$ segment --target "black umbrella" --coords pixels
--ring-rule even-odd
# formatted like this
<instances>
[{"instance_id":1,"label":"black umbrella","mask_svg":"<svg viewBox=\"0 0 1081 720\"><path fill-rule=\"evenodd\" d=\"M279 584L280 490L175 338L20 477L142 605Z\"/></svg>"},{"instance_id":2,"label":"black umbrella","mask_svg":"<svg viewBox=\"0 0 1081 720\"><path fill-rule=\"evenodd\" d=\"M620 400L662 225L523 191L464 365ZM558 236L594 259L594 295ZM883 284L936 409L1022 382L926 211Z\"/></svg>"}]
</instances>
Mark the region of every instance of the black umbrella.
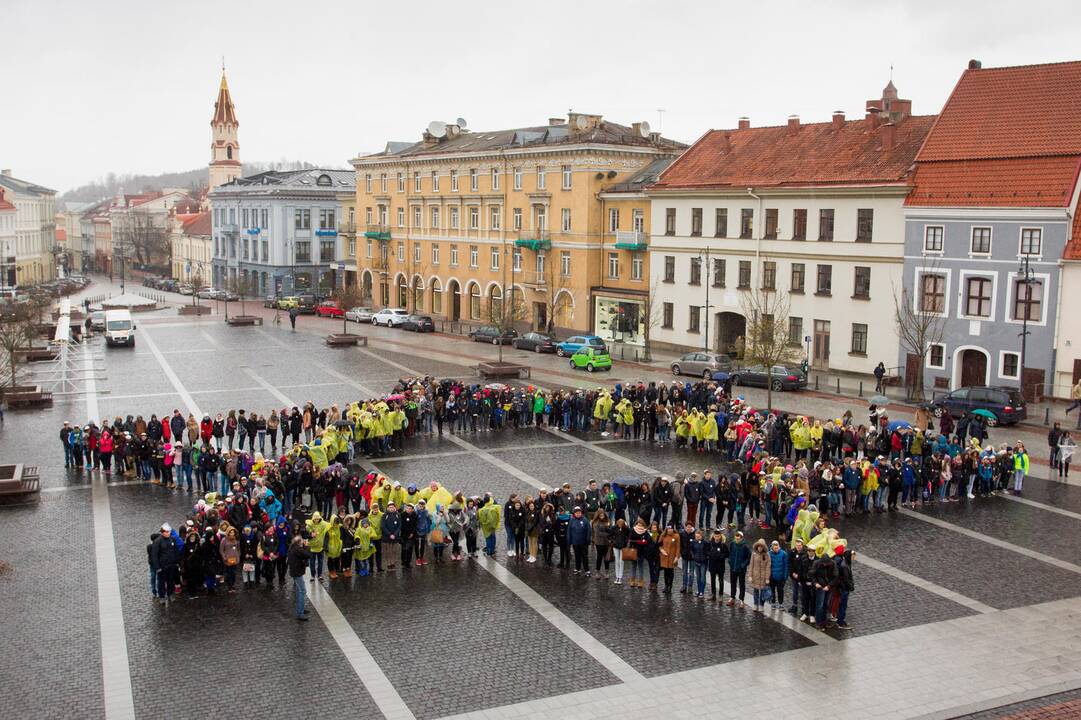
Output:
<instances>
[{"instance_id":1,"label":"black umbrella","mask_svg":"<svg viewBox=\"0 0 1081 720\"><path fill-rule=\"evenodd\" d=\"M354 425L350 420L342 419L335 422L334 425L337 428L342 428L351 427Z\"/></svg>"}]
</instances>

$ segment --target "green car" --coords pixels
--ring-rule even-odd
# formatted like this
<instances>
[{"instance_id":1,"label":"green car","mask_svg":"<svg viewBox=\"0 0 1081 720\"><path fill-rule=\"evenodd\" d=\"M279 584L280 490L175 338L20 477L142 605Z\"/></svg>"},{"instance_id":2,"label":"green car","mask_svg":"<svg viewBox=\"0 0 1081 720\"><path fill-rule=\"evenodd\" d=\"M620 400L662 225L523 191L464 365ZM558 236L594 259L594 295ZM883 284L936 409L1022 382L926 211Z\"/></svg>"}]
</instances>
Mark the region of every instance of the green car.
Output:
<instances>
[{"instance_id":1,"label":"green car","mask_svg":"<svg viewBox=\"0 0 1081 720\"><path fill-rule=\"evenodd\" d=\"M584 367L589 372L593 372L597 369L611 370L612 362L610 355L605 351L586 346L580 349L573 354L570 359L570 366L575 369Z\"/></svg>"}]
</instances>

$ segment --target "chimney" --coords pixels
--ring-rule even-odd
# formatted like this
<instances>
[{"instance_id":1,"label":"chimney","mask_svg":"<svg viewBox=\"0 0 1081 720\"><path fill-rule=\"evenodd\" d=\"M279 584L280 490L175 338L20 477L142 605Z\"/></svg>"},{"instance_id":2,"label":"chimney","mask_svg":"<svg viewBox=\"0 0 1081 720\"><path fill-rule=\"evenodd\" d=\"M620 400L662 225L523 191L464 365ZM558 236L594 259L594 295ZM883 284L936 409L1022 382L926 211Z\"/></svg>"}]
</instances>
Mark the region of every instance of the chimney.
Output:
<instances>
[{"instance_id":1,"label":"chimney","mask_svg":"<svg viewBox=\"0 0 1081 720\"><path fill-rule=\"evenodd\" d=\"M799 130L800 124L800 120L798 115L789 115L787 124L789 132L795 132Z\"/></svg>"},{"instance_id":2,"label":"chimney","mask_svg":"<svg viewBox=\"0 0 1081 720\"><path fill-rule=\"evenodd\" d=\"M839 130L843 127L845 120L845 116L844 111L840 110L835 110L832 115L832 126L834 130Z\"/></svg>"},{"instance_id":3,"label":"chimney","mask_svg":"<svg viewBox=\"0 0 1081 720\"><path fill-rule=\"evenodd\" d=\"M881 146L883 150L888 150L893 148L895 140L895 130L896 126L892 123L888 122L881 125L880 129L881 139Z\"/></svg>"},{"instance_id":4,"label":"chimney","mask_svg":"<svg viewBox=\"0 0 1081 720\"><path fill-rule=\"evenodd\" d=\"M662 136L660 132L654 131L649 134L649 138L651 142L655 144L661 141Z\"/></svg>"},{"instance_id":5,"label":"chimney","mask_svg":"<svg viewBox=\"0 0 1081 720\"><path fill-rule=\"evenodd\" d=\"M432 135L426 130L422 133L422 140L425 146L430 147L435 146L439 144L439 139Z\"/></svg>"},{"instance_id":6,"label":"chimney","mask_svg":"<svg viewBox=\"0 0 1081 720\"><path fill-rule=\"evenodd\" d=\"M565 124L566 120L561 117L549 117L548 122L549 126L560 126Z\"/></svg>"},{"instance_id":7,"label":"chimney","mask_svg":"<svg viewBox=\"0 0 1081 720\"><path fill-rule=\"evenodd\" d=\"M12 170L10 169L3 169L1 170L0 171L0 175L6 176L7 177L11 177L12 175Z\"/></svg>"},{"instance_id":8,"label":"chimney","mask_svg":"<svg viewBox=\"0 0 1081 720\"><path fill-rule=\"evenodd\" d=\"M641 122L633 122L631 126L633 135L637 136L641 136Z\"/></svg>"},{"instance_id":9,"label":"chimney","mask_svg":"<svg viewBox=\"0 0 1081 720\"><path fill-rule=\"evenodd\" d=\"M875 129L879 127L881 111L877 104L877 100L873 102L867 102L865 119L870 120L872 128Z\"/></svg>"},{"instance_id":10,"label":"chimney","mask_svg":"<svg viewBox=\"0 0 1081 720\"><path fill-rule=\"evenodd\" d=\"M739 118L738 123L738 129L743 130L750 129L750 119L745 116Z\"/></svg>"},{"instance_id":11,"label":"chimney","mask_svg":"<svg viewBox=\"0 0 1081 720\"><path fill-rule=\"evenodd\" d=\"M982 68L982 62L977 59L971 59L968 63L968 70L976 70Z\"/></svg>"}]
</instances>

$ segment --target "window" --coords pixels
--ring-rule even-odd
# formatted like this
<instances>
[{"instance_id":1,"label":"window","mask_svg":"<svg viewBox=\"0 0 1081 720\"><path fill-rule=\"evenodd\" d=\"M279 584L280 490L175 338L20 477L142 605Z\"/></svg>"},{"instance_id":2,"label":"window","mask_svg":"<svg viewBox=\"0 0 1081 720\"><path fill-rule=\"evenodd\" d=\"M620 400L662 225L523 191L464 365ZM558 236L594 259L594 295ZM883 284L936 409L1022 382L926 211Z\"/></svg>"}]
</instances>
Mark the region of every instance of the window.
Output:
<instances>
[{"instance_id":1,"label":"window","mask_svg":"<svg viewBox=\"0 0 1081 720\"><path fill-rule=\"evenodd\" d=\"M690 260L690 274L689 285L701 285L701 259L693 256Z\"/></svg>"},{"instance_id":2,"label":"window","mask_svg":"<svg viewBox=\"0 0 1081 720\"><path fill-rule=\"evenodd\" d=\"M413 175L414 185L414 192L418 193L422 191L422 184L421 175L419 171L414 171Z\"/></svg>"},{"instance_id":3,"label":"window","mask_svg":"<svg viewBox=\"0 0 1081 720\"><path fill-rule=\"evenodd\" d=\"M861 323L852 323L851 350L851 354L863 355L867 355L867 341L868 325Z\"/></svg>"},{"instance_id":4,"label":"window","mask_svg":"<svg viewBox=\"0 0 1081 720\"><path fill-rule=\"evenodd\" d=\"M479 229L479 207L474 206L469 208L469 229L475 230Z\"/></svg>"},{"instance_id":5,"label":"window","mask_svg":"<svg viewBox=\"0 0 1081 720\"><path fill-rule=\"evenodd\" d=\"M433 206L431 209L431 217L430 228L435 229L440 229L440 208L437 206Z\"/></svg>"},{"instance_id":6,"label":"window","mask_svg":"<svg viewBox=\"0 0 1081 720\"><path fill-rule=\"evenodd\" d=\"M775 261L765 261L763 264L762 285L762 289L767 290L776 290L776 274L777 270Z\"/></svg>"},{"instance_id":7,"label":"window","mask_svg":"<svg viewBox=\"0 0 1081 720\"><path fill-rule=\"evenodd\" d=\"M816 294L821 295L831 295L832 289L832 266L821 264L817 266L817 277Z\"/></svg>"},{"instance_id":8,"label":"window","mask_svg":"<svg viewBox=\"0 0 1081 720\"><path fill-rule=\"evenodd\" d=\"M945 312L945 295L946 279L944 275L936 274L923 274L921 278L920 303L920 312L941 313Z\"/></svg>"},{"instance_id":9,"label":"window","mask_svg":"<svg viewBox=\"0 0 1081 720\"><path fill-rule=\"evenodd\" d=\"M666 329L672 329L674 321L674 304L670 302L664 302L662 306L662 327Z\"/></svg>"},{"instance_id":10,"label":"window","mask_svg":"<svg viewBox=\"0 0 1081 720\"><path fill-rule=\"evenodd\" d=\"M738 270L738 282L737 287L740 289L749 289L751 285L751 261L739 261Z\"/></svg>"},{"instance_id":11,"label":"window","mask_svg":"<svg viewBox=\"0 0 1081 720\"><path fill-rule=\"evenodd\" d=\"M1043 283L1037 280L1033 280L1027 283L1022 279L1015 279L1013 290L1014 297L1012 319L1019 321L1042 322L1042 309Z\"/></svg>"},{"instance_id":12,"label":"window","mask_svg":"<svg viewBox=\"0 0 1081 720\"><path fill-rule=\"evenodd\" d=\"M715 212L715 237L727 238L728 230L728 217L727 208L718 208Z\"/></svg>"},{"instance_id":13,"label":"window","mask_svg":"<svg viewBox=\"0 0 1081 720\"><path fill-rule=\"evenodd\" d=\"M871 242L873 231L873 209L857 209L857 229L856 242Z\"/></svg>"},{"instance_id":14,"label":"window","mask_svg":"<svg viewBox=\"0 0 1081 720\"><path fill-rule=\"evenodd\" d=\"M535 271L539 279L542 278L546 269L546 253L542 250L537 252L535 259Z\"/></svg>"},{"instance_id":15,"label":"window","mask_svg":"<svg viewBox=\"0 0 1081 720\"><path fill-rule=\"evenodd\" d=\"M834 209L821 209L819 220L819 241L832 241L834 238Z\"/></svg>"},{"instance_id":16,"label":"window","mask_svg":"<svg viewBox=\"0 0 1081 720\"><path fill-rule=\"evenodd\" d=\"M397 223L398 227L405 227L405 211L403 207L399 207L397 210Z\"/></svg>"},{"instance_id":17,"label":"window","mask_svg":"<svg viewBox=\"0 0 1081 720\"><path fill-rule=\"evenodd\" d=\"M413 209L413 227L418 228L423 227L422 223L423 221L422 214L422 210L421 206L415 206Z\"/></svg>"},{"instance_id":18,"label":"window","mask_svg":"<svg viewBox=\"0 0 1081 720\"><path fill-rule=\"evenodd\" d=\"M268 209L261 209L261 218L260 227L265 228L269 227L268 218ZM353 215L354 211L351 207L350 212L350 224L353 224Z\"/></svg>"},{"instance_id":19,"label":"window","mask_svg":"<svg viewBox=\"0 0 1081 720\"><path fill-rule=\"evenodd\" d=\"M638 255L634 255L631 260L632 264L631 271L631 279L637 281L641 281L643 278L644 260Z\"/></svg>"},{"instance_id":20,"label":"window","mask_svg":"<svg viewBox=\"0 0 1081 720\"><path fill-rule=\"evenodd\" d=\"M665 225L665 236L674 236L676 229L676 208L666 208Z\"/></svg>"},{"instance_id":21,"label":"window","mask_svg":"<svg viewBox=\"0 0 1081 720\"><path fill-rule=\"evenodd\" d=\"M405 256L404 243L401 241L397 241L397 260L400 262L404 262Z\"/></svg>"},{"instance_id":22,"label":"window","mask_svg":"<svg viewBox=\"0 0 1081 720\"><path fill-rule=\"evenodd\" d=\"M609 208L609 232L612 233L616 232L619 228L619 217L620 213L618 208Z\"/></svg>"},{"instance_id":23,"label":"window","mask_svg":"<svg viewBox=\"0 0 1081 720\"><path fill-rule=\"evenodd\" d=\"M546 172L544 166L538 166L536 169L536 187L538 190L542 190L546 188Z\"/></svg>"},{"instance_id":24,"label":"window","mask_svg":"<svg viewBox=\"0 0 1081 720\"><path fill-rule=\"evenodd\" d=\"M790 292L801 294L805 292L805 265L802 263L793 263L791 267L790 284Z\"/></svg>"},{"instance_id":25,"label":"window","mask_svg":"<svg viewBox=\"0 0 1081 720\"><path fill-rule=\"evenodd\" d=\"M642 210L638 209L634 209L632 212L632 230L636 232L644 232L644 214Z\"/></svg>"},{"instance_id":26,"label":"window","mask_svg":"<svg viewBox=\"0 0 1081 720\"><path fill-rule=\"evenodd\" d=\"M807 222L807 209L794 209L793 214L793 240L806 240Z\"/></svg>"},{"instance_id":27,"label":"window","mask_svg":"<svg viewBox=\"0 0 1081 720\"><path fill-rule=\"evenodd\" d=\"M560 255L560 272L561 276L566 277L570 276L571 272L571 255L570 251L563 250Z\"/></svg>"},{"instance_id":28,"label":"window","mask_svg":"<svg viewBox=\"0 0 1081 720\"><path fill-rule=\"evenodd\" d=\"M1021 231L1020 255L1038 256L1041 254L1042 234L1042 230L1037 228L1028 228Z\"/></svg>"},{"instance_id":29,"label":"window","mask_svg":"<svg viewBox=\"0 0 1081 720\"><path fill-rule=\"evenodd\" d=\"M249 211L247 208L243 208L241 216L242 216L242 227L250 227L249 222Z\"/></svg>"},{"instance_id":30,"label":"window","mask_svg":"<svg viewBox=\"0 0 1081 720\"><path fill-rule=\"evenodd\" d=\"M943 251L943 244L944 228L941 226L926 226L925 231L924 252L930 252L939 253Z\"/></svg>"},{"instance_id":31,"label":"window","mask_svg":"<svg viewBox=\"0 0 1081 720\"><path fill-rule=\"evenodd\" d=\"M751 239L753 232L753 209L741 209L740 239Z\"/></svg>"},{"instance_id":32,"label":"window","mask_svg":"<svg viewBox=\"0 0 1081 720\"><path fill-rule=\"evenodd\" d=\"M497 167L491 167L491 191L499 191L500 187L500 169Z\"/></svg>"},{"instance_id":33,"label":"window","mask_svg":"<svg viewBox=\"0 0 1081 720\"><path fill-rule=\"evenodd\" d=\"M500 266L500 247L492 247L490 250L490 269L494 271L499 270Z\"/></svg>"},{"instance_id":34,"label":"window","mask_svg":"<svg viewBox=\"0 0 1081 720\"><path fill-rule=\"evenodd\" d=\"M619 275L619 254L616 252L610 252L608 255L608 277L611 279L618 279Z\"/></svg>"},{"instance_id":35,"label":"window","mask_svg":"<svg viewBox=\"0 0 1081 720\"><path fill-rule=\"evenodd\" d=\"M373 258L373 241L369 238L366 242L366 257L369 259Z\"/></svg>"},{"instance_id":36,"label":"window","mask_svg":"<svg viewBox=\"0 0 1081 720\"><path fill-rule=\"evenodd\" d=\"M296 262L304 264L311 262L311 243L305 241L295 243Z\"/></svg>"},{"instance_id":37,"label":"window","mask_svg":"<svg viewBox=\"0 0 1081 720\"><path fill-rule=\"evenodd\" d=\"M1004 378L1018 379L1020 374L1019 371L1019 354L1011 352L1003 352L1001 355L1001 361L1000 376Z\"/></svg>"},{"instance_id":38,"label":"window","mask_svg":"<svg viewBox=\"0 0 1081 720\"><path fill-rule=\"evenodd\" d=\"M438 265L440 262L440 244L433 244L431 250L431 261L433 265Z\"/></svg>"},{"instance_id":39,"label":"window","mask_svg":"<svg viewBox=\"0 0 1081 720\"><path fill-rule=\"evenodd\" d=\"M437 170L433 170L431 173L431 183L433 192L439 192L440 178L439 174Z\"/></svg>"},{"instance_id":40,"label":"window","mask_svg":"<svg viewBox=\"0 0 1081 720\"><path fill-rule=\"evenodd\" d=\"M459 207L450 207L450 228L454 230L459 230Z\"/></svg>"},{"instance_id":41,"label":"window","mask_svg":"<svg viewBox=\"0 0 1081 720\"><path fill-rule=\"evenodd\" d=\"M928 367L940 369L944 369L945 365L945 346L939 343L929 344L928 351L928 356L927 363Z\"/></svg>"},{"instance_id":42,"label":"window","mask_svg":"<svg viewBox=\"0 0 1081 720\"><path fill-rule=\"evenodd\" d=\"M382 193L387 193L387 175L384 173L380 173L380 189Z\"/></svg>"},{"instance_id":43,"label":"window","mask_svg":"<svg viewBox=\"0 0 1081 720\"><path fill-rule=\"evenodd\" d=\"M512 268L513 272L521 272L522 258L521 249L517 247L514 247L512 253Z\"/></svg>"},{"instance_id":44,"label":"window","mask_svg":"<svg viewBox=\"0 0 1081 720\"><path fill-rule=\"evenodd\" d=\"M491 206L490 211L490 229L495 230L501 230L501 220L502 210L501 206Z\"/></svg>"},{"instance_id":45,"label":"window","mask_svg":"<svg viewBox=\"0 0 1081 720\"><path fill-rule=\"evenodd\" d=\"M667 283L674 283L675 267L675 256L668 255L664 257L664 272L663 281Z\"/></svg>"},{"instance_id":46,"label":"window","mask_svg":"<svg viewBox=\"0 0 1081 720\"><path fill-rule=\"evenodd\" d=\"M398 172L396 176L397 182L397 193L404 193L406 189L406 185L405 176L403 172Z\"/></svg>"},{"instance_id":47,"label":"window","mask_svg":"<svg viewBox=\"0 0 1081 720\"><path fill-rule=\"evenodd\" d=\"M413 258L413 262L418 265L421 261L421 255L422 249L420 243L414 243L413 247L414 249Z\"/></svg>"},{"instance_id":48,"label":"window","mask_svg":"<svg viewBox=\"0 0 1081 720\"><path fill-rule=\"evenodd\" d=\"M702 234L702 208L692 208L691 213L691 236L700 237Z\"/></svg>"},{"instance_id":49,"label":"window","mask_svg":"<svg viewBox=\"0 0 1081 720\"><path fill-rule=\"evenodd\" d=\"M854 269L854 290L853 297L860 299L869 299L870 293L871 271L870 267L856 266Z\"/></svg>"},{"instance_id":50,"label":"window","mask_svg":"<svg viewBox=\"0 0 1081 720\"><path fill-rule=\"evenodd\" d=\"M701 307L697 306L689 306L689 314L688 333L700 333L700 323Z\"/></svg>"},{"instance_id":51,"label":"window","mask_svg":"<svg viewBox=\"0 0 1081 720\"><path fill-rule=\"evenodd\" d=\"M788 341L788 345L793 346L799 346L802 340L803 333L802 328L802 317L795 317L789 316Z\"/></svg>"},{"instance_id":52,"label":"window","mask_svg":"<svg viewBox=\"0 0 1081 720\"><path fill-rule=\"evenodd\" d=\"M726 287L726 259L713 258L712 277L712 287L722 288Z\"/></svg>"},{"instance_id":53,"label":"window","mask_svg":"<svg viewBox=\"0 0 1081 720\"><path fill-rule=\"evenodd\" d=\"M459 259L458 246L453 243L450 247L450 267L457 267L459 263Z\"/></svg>"},{"instance_id":54,"label":"window","mask_svg":"<svg viewBox=\"0 0 1081 720\"><path fill-rule=\"evenodd\" d=\"M310 209L297 209L295 212L295 229L302 230L309 230L311 226L310 215Z\"/></svg>"},{"instance_id":55,"label":"window","mask_svg":"<svg viewBox=\"0 0 1081 720\"><path fill-rule=\"evenodd\" d=\"M433 278L432 283L432 291L431 308L433 313L442 313L442 293L440 284L438 278Z\"/></svg>"},{"instance_id":56,"label":"window","mask_svg":"<svg viewBox=\"0 0 1081 720\"><path fill-rule=\"evenodd\" d=\"M459 192L459 179L457 170L450 170L451 190L453 192Z\"/></svg>"},{"instance_id":57,"label":"window","mask_svg":"<svg viewBox=\"0 0 1081 720\"><path fill-rule=\"evenodd\" d=\"M546 207L540 206L535 209L535 228L539 231L545 230L547 226L546 221Z\"/></svg>"},{"instance_id":58,"label":"window","mask_svg":"<svg viewBox=\"0 0 1081 720\"><path fill-rule=\"evenodd\" d=\"M568 207L561 210L561 228L562 232L570 232L571 228L571 211Z\"/></svg>"},{"instance_id":59,"label":"window","mask_svg":"<svg viewBox=\"0 0 1081 720\"><path fill-rule=\"evenodd\" d=\"M519 167L513 167L513 189L521 191L522 187L522 169Z\"/></svg>"},{"instance_id":60,"label":"window","mask_svg":"<svg viewBox=\"0 0 1081 720\"><path fill-rule=\"evenodd\" d=\"M472 191L478 191L479 187L478 171L474 168L469 169L470 189Z\"/></svg>"},{"instance_id":61,"label":"window","mask_svg":"<svg viewBox=\"0 0 1081 720\"><path fill-rule=\"evenodd\" d=\"M991 250L991 227L972 227L972 233L970 251L973 254L989 254Z\"/></svg>"},{"instance_id":62,"label":"window","mask_svg":"<svg viewBox=\"0 0 1081 720\"><path fill-rule=\"evenodd\" d=\"M469 261L470 267L475 268L479 266L479 250L477 245L471 245L469 250L469 254L470 258Z\"/></svg>"},{"instance_id":63,"label":"window","mask_svg":"<svg viewBox=\"0 0 1081 720\"><path fill-rule=\"evenodd\" d=\"M512 212L512 224L513 230L518 231L522 229L522 208L514 208Z\"/></svg>"},{"instance_id":64,"label":"window","mask_svg":"<svg viewBox=\"0 0 1081 720\"><path fill-rule=\"evenodd\" d=\"M567 190L571 189L572 185L572 168L569 164L562 166L562 189Z\"/></svg>"},{"instance_id":65,"label":"window","mask_svg":"<svg viewBox=\"0 0 1081 720\"><path fill-rule=\"evenodd\" d=\"M332 209L328 210L324 209L319 210L320 216L320 229L334 229L336 226L336 212Z\"/></svg>"},{"instance_id":66,"label":"window","mask_svg":"<svg viewBox=\"0 0 1081 720\"><path fill-rule=\"evenodd\" d=\"M366 193L371 194L372 192L372 176L369 174L365 174L365 185Z\"/></svg>"},{"instance_id":67,"label":"window","mask_svg":"<svg viewBox=\"0 0 1081 720\"><path fill-rule=\"evenodd\" d=\"M481 302L481 298L479 286L476 283L472 283L469 288L469 299L470 317L475 320L480 318Z\"/></svg>"},{"instance_id":68,"label":"window","mask_svg":"<svg viewBox=\"0 0 1081 720\"><path fill-rule=\"evenodd\" d=\"M366 224L373 224L373 211L371 207L366 207L365 212L365 218Z\"/></svg>"},{"instance_id":69,"label":"window","mask_svg":"<svg viewBox=\"0 0 1081 720\"><path fill-rule=\"evenodd\" d=\"M991 299L992 283L991 279L983 277L969 277L966 283L966 296L965 315L972 317L989 318L991 310Z\"/></svg>"},{"instance_id":70,"label":"window","mask_svg":"<svg viewBox=\"0 0 1081 720\"><path fill-rule=\"evenodd\" d=\"M765 230L764 239L776 239L778 235L778 209L774 208L766 209L765 220Z\"/></svg>"}]
</instances>

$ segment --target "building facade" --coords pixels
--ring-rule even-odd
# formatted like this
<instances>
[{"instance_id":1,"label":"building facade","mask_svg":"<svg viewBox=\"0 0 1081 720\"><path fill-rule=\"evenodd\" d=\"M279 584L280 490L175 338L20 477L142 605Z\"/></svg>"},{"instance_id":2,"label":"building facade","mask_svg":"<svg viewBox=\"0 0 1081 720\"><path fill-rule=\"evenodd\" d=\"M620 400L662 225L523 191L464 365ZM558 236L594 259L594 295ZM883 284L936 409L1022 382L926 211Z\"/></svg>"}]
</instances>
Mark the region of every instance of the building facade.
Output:
<instances>
[{"instance_id":1,"label":"building facade","mask_svg":"<svg viewBox=\"0 0 1081 720\"><path fill-rule=\"evenodd\" d=\"M472 133L460 124L432 123L418 143L389 143L383 152L355 159L358 227L357 268L361 290L375 305L400 307L464 323L509 322L524 328L581 332L594 330L594 296L619 297L638 303L647 283L643 263L640 280L630 281L631 253L615 246L615 232L607 232L602 206L620 207L621 217L617 230L631 227L634 202L645 212L645 198L600 199L606 189L626 182L659 158L673 158L684 146L663 138L639 124L629 127L605 121L601 116L571 112L567 118L553 118L544 126ZM606 244L624 259L620 277L608 282Z\"/></svg>"},{"instance_id":2,"label":"building facade","mask_svg":"<svg viewBox=\"0 0 1081 720\"><path fill-rule=\"evenodd\" d=\"M335 288L345 280L344 256L348 249L348 238L342 244L338 231L343 209L355 200L355 175L352 171L325 169L308 169L296 171L271 171L244 178L237 178L214 189L208 194L212 225L212 281L215 288L235 287L238 280L244 282L253 295L288 295L307 290Z\"/></svg>"},{"instance_id":3,"label":"building facade","mask_svg":"<svg viewBox=\"0 0 1081 720\"><path fill-rule=\"evenodd\" d=\"M171 271L171 245L172 219L175 214L198 211L198 203L182 190L167 189L134 195L120 193L113 201L109 209L110 236L111 240L110 263L114 272L119 272L121 263L125 266L125 274L136 268L166 275Z\"/></svg>"},{"instance_id":4,"label":"building facade","mask_svg":"<svg viewBox=\"0 0 1081 720\"><path fill-rule=\"evenodd\" d=\"M935 117L911 115L911 102L899 99L891 82L881 98L867 102L865 118L849 121L838 110L830 122L803 124L793 115L785 126L753 128L745 117L734 130L711 130L681 156L648 188L654 221L649 251L655 325L650 336L655 346L681 351L698 348L738 355L745 342L748 322L763 293L777 293L787 307L786 328L794 359L805 356L813 368L870 373L880 360L889 365L896 355L897 339L893 324L893 297L901 283L905 228L902 205L912 186L909 168Z\"/></svg>"},{"instance_id":5,"label":"building facade","mask_svg":"<svg viewBox=\"0 0 1081 720\"><path fill-rule=\"evenodd\" d=\"M212 129L211 160L209 164L209 189L213 189L241 176L241 168L238 137L239 126L223 66L218 98L215 103L215 110L210 124Z\"/></svg>"},{"instance_id":6,"label":"building facade","mask_svg":"<svg viewBox=\"0 0 1081 720\"><path fill-rule=\"evenodd\" d=\"M7 189L0 185L0 288L14 288L16 284L16 263L15 252L17 211L15 205L6 198Z\"/></svg>"},{"instance_id":7,"label":"building facade","mask_svg":"<svg viewBox=\"0 0 1081 720\"><path fill-rule=\"evenodd\" d=\"M197 288L208 285L212 276L212 231L211 212L209 210L196 213L178 214L173 216L171 241L172 245L171 260L171 276L179 282L191 284Z\"/></svg>"},{"instance_id":8,"label":"building facade","mask_svg":"<svg viewBox=\"0 0 1081 720\"><path fill-rule=\"evenodd\" d=\"M55 250L55 191L14 177L8 169L0 172L0 186L4 187L7 200L16 207L14 253L5 261L11 263L10 258L14 257L16 285L22 286L31 285L53 279L57 276Z\"/></svg>"},{"instance_id":9,"label":"building facade","mask_svg":"<svg viewBox=\"0 0 1081 720\"><path fill-rule=\"evenodd\" d=\"M926 383L943 390L976 385L1023 386L1027 399L1054 394L1055 382L1066 384L1079 350L1057 343L1056 337L1070 335L1069 313L1060 316L1064 256L1076 219L1081 161L1081 121L1076 111L1076 99L1081 92L1081 63L984 69L974 60L960 79L916 160L915 187L906 204L905 284L912 289L910 311L936 317L943 331L930 339L921 353L912 347L901 347L900 360L914 376L916 363L923 363Z\"/></svg>"}]
</instances>

